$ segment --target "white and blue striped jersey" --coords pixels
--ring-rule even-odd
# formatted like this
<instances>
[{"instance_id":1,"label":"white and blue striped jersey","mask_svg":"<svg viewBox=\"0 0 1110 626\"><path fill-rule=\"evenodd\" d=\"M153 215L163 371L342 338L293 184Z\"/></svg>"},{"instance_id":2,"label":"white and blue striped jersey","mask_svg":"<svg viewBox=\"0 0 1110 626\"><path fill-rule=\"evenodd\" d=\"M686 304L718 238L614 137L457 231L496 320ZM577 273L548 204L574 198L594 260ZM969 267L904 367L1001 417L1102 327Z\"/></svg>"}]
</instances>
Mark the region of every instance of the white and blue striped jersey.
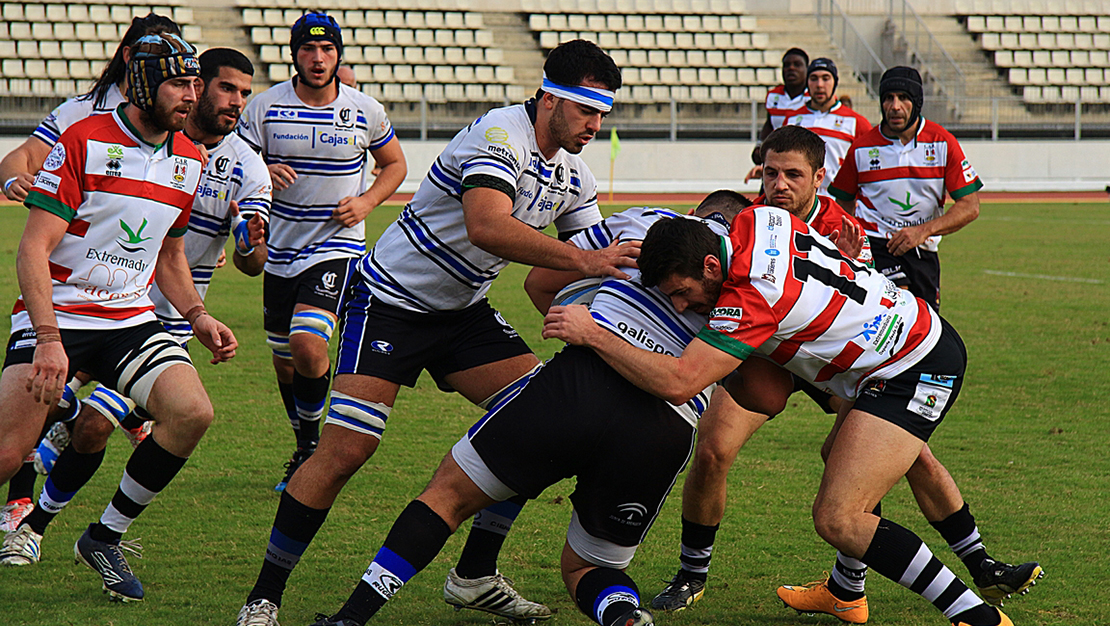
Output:
<instances>
[{"instance_id":1,"label":"white and blue striped jersey","mask_svg":"<svg viewBox=\"0 0 1110 626\"><path fill-rule=\"evenodd\" d=\"M36 127L31 136L38 138L52 148L63 132L73 124L90 116L111 113L121 104L127 101L117 86L112 86L106 92L103 102L97 107L95 98L84 95L76 96L67 100L60 104Z\"/></svg>"},{"instance_id":2,"label":"white and blue striped jersey","mask_svg":"<svg viewBox=\"0 0 1110 626\"><path fill-rule=\"evenodd\" d=\"M359 270L375 297L391 305L419 312L460 310L482 299L507 261L472 244L468 239L462 208L463 180L478 177L496 180L515 190L512 216L538 231L552 224L561 232L576 231L601 221L596 194L596 181L583 160L560 149L550 161L543 157L536 141L532 104L525 104L493 109L459 132L436 159L410 203L359 264Z\"/></svg>"},{"instance_id":3,"label":"white and blue striped jersey","mask_svg":"<svg viewBox=\"0 0 1110 626\"><path fill-rule=\"evenodd\" d=\"M621 268L630 276L629 280L613 278L606 279L597 290L590 305L590 312L596 322L636 347L654 352L674 356L680 356L687 345L708 322L708 315L697 313L689 309L681 313L677 312L670 299L657 288L646 288L639 282L640 274L637 268ZM633 207L615 214L571 238L570 242L582 249L602 249L616 241L642 241L650 226L660 219L693 219L701 221L726 240L729 232L729 224L722 218L703 219L679 214L667 208ZM700 416L707 406L712 386L697 395L684 405L673 407L683 418L695 427Z\"/></svg>"},{"instance_id":4,"label":"white and blue striped jersey","mask_svg":"<svg viewBox=\"0 0 1110 626\"><path fill-rule=\"evenodd\" d=\"M267 243L269 254L265 271L278 276L291 277L322 261L363 256L366 250L363 223L348 228L331 217L341 198L360 196L368 187L367 152L383 148L395 135L383 106L373 98L342 84L337 99L324 107L307 106L296 95L292 80L279 84L254 98L243 111L238 128L239 134L260 153L267 164L287 164L297 173L297 180L285 190L274 190Z\"/></svg>"},{"instance_id":5,"label":"white and blue striped jersey","mask_svg":"<svg viewBox=\"0 0 1110 626\"><path fill-rule=\"evenodd\" d=\"M218 259L228 238L231 221L230 201L234 200L238 203L241 215L248 220L256 212L265 220L269 219L272 189L269 171L259 155L239 136L233 132L208 151L209 161L200 178L183 242L194 284L201 298L205 297ZM150 291L157 318L174 338L183 343L192 337L191 326L161 293L155 283Z\"/></svg>"}]
</instances>

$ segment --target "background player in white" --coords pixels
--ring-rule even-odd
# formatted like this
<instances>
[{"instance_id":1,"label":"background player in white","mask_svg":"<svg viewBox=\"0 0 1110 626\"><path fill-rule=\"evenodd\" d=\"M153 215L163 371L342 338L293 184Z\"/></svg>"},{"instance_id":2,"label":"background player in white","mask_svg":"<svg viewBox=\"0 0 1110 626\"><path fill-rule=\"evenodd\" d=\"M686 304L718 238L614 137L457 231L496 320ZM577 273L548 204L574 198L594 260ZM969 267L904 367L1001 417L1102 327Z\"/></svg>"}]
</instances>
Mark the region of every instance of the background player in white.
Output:
<instances>
[{"instance_id":1,"label":"background player in white","mask_svg":"<svg viewBox=\"0 0 1110 626\"><path fill-rule=\"evenodd\" d=\"M838 71L834 62L827 58L817 58L810 63L807 72L807 86L810 98L804 109L786 117L784 125L804 126L821 137L826 143L824 168L825 174L819 192L826 196L828 186L835 177L854 139L872 129L865 117L854 111L837 98Z\"/></svg>"},{"instance_id":2,"label":"background player in white","mask_svg":"<svg viewBox=\"0 0 1110 626\"><path fill-rule=\"evenodd\" d=\"M541 233L551 223L564 235L600 222L594 177L578 154L595 137L622 81L613 60L590 41L565 42L552 51L544 65L545 79L534 101L491 110L456 135L433 164L411 202L358 265L357 279L344 308L344 324L329 412L317 453L293 476L279 506L262 570L240 614L239 626L273 625L288 576L321 526L345 482L375 453L400 386L412 386L425 368L442 389L456 391L485 409L513 391L538 362L527 346L484 297L500 270L511 261L560 269L577 269L588 275L625 275L617 267L634 263L635 245L615 245L600 251L584 251ZM522 599L496 570L496 558L507 530L524 502L518 501L486 511L477 519L457 568L449 574L444 599L455 606L481 609L514 618L542 619L552 615L546 607Z\"/></svg>"},{"instance_id":3,"label":"background player in white","mask_svg":"<svg viewBox=\"0 0 1110 626\"><path fill-rule=\"evenodd\" d=\"M750 156L755 166L745 176L745 182L761 177L759 168L762 163L761 142L773 131L781 127L787 116L803 111L810 95L807 89L807 68L809 64L808 54L800 48L791 48L785 52L782 58L781 72L783 83L769 90L765 103L767 118L759 134L759 138Z\"/></svg>"},{"instance_id":4,"label":"background player in white","mask_svg":"<svg viewBox=\"0 0 1110 626\"><path fill-rule=\"evenodd\" d=\"M132 453L116 494L97 523L91 524L75 545L75 557L101 575L105 590L119 600L142 600L144 591L122 555L120 537L180 470L213 419L213 409L187 354L156 320L148 291L155 278L167 299L190 320L200 341L213 352L213 363L232 359L237 345L232 332L206 312L191 279L182 241L201 171L199 151L180 132L195 101L195 84L199 69L194 48L175 35L147 35L133 46L127 102L110 115L92 116L70 127L51 151L25 202L30 209L16 262L22 294L13 313L12 333L0 386L0 480L8 480L38 436L48 408L75 370L85 369L109 385L121 389L156 417L153 432ZM16 532L24 541L37 543L32 533Z\"/></svg>"},{"instance_id":5,"label":"background player in white","mask_svg":"<svg viewBox=\"0 0 1110 626\"><path fill-rule=\"evenodd\" d=\"M267 254L262 237L270 203L270 176L262 159L233 132L242 108L250 94L254 66L241 52L226 48L210 48L199 59L204 87L183 128L187 137L206 146L210 157L191 208L187 232L183 237L184 250L198 294L204 299L217 261L234 223L240 232L232 262L247 275L260 275ZM37 563L40 553L28 549L39 542L49 524L92 477L102 462L109 435L129 411L136 409L135 403L114 390L100 386L83 403L84 407L76 420L72 440L57 459L34 509L21 523L35 533L34 542L21 541L15 533L5 538L4 548L0 549L0 564L17 566ZM158 320L183 347L193 335L192 328L154 284L150 294ZM248 222L235 215L239 210L250 217Z\"/></svg>"},{"instance_id":6,"label":"background player in white","mask_svg":"<svg viewBox=\"0 0 1110 626\"><path fill-rule=\"evenodd\" d=\"M652 603L653 608L680 610L697 600L704 591L715 535L724 515L727 475L740 448L767 420L784 410L790 394L799 388L798 378L768 359L756 358L745 360L731 377L728 392L719 387L699 425L699 438L693 462L683 490L683 535L680 570L667 588ZM870 252L858 241L863 230L830 198L818 195L827 145L818 135L799 127L786 126L772 133L764 143L764 182L769 204L786 210L838 244L840 251L866 265L870 263ZM966 564L980 590L988 600L1027 587L1041 570L1035 562L1015 567L989 558L974 521L954 480L926 446L906 476L924 514ZM869 611L863 591L865 567L857 561L839 554L831 579L811 588L783 587L777 592L787 605L806 612L827 612L849 623L866 623ZM834 413L843 401L803 382L825 411ZM835 436L835 427L822 447L822 457L826 458Z\"/></svg>"},{"instance_id":7,"label":"background player in white","mask_svg":"<svg viewBox=\"0 0 1110 626\"><path fill-rule=\"evenodd\" d=\"M654 624L651 612L641 608L636 584L625 572L689 456L698 418L708 402L707 392L682 405L670 405L633 386L589 350L570 346L539 368L513 396L498 403L454 446L423 493L404 510L349 600L336 615L316 622L315 626L361 626L407 581L431 562L455 529L473 513L493 503L521 496L536 497L547 487L567 476L576 476L571 522L560 561L564 584L580 610L601 626L640 626ZM590 312L607 330L637 349L677 355L708 318L691 310L679 313L658 290L641 287L636 269L629 269L630 278L597 280ZM569 243L585 250L603 250L616 241L639 241L652 223L660 219L690 219L663 208L633 207L573 236ZM730 192L715 192L700 204L694 215L724 237L730 220L746 205ZM529 296L545 312L555 290L584 274L534 267L526 283ZM651 464L629 463L622 450L634 450Z\"/></svg>"},{"instance_id":8,"label":"background player in white","mask_svg":"<svg viewBox=\"0 0 1110 626\"><path fill-rule=\"evenodd\" d=\"M909 530L870 512L883 495L911 468L934 430L957 399L966 369L966 351L956 331L922 301L894 286L877 272L842 256L830 241L784 210L757 206L736 217L726 243L703 226L682 220L659 221L646 235L639 264L644 285L658 285L680 311L690 308L710 313L710 322L678 357L630 349L596 324L583 306L554 307L545 319L544 335L591 347L631 382L673 403L686 402L705 386L729 373L757 351L807 380L854 403L841 408L841 424L835 436L813 510L817 533L839 550L927 598L954 626L1010 626L1011 620L978 598Z\"/></svg>"},{"instance_id":9,"label":"background player in white","mask_svg":"<svg viewBox=\"0 0 1110 626\"><path fill-rule=\"evenodd\" d=\"M124 101L127 81L127 67L131 54L131 47L140 37L148 34L171 33L181 35L178 26L168 18L151 13L144 17L135 17L112 57L88 93L69 99L54 109L22 144L0 160L0 178L5 196L11 201L22 202L33 185L35 176L49 152L60 136L70 125L91 115L110 113ZM30 458L9 483L7 503L0 511L0 531L14 531L32 508L31 499L34 487L35 471ZM57 410L71 420L66 423L70 429L77 407L71 402L73 392L87 380L70 382L69 391ZM64 427L58 433L60 448L68 441L69 430ZM133 429L140 424L129 424ZM51 419L60 419L56 414Z\"/></svg>"},{"instance_id":10,"label":"background player in white","mask_svg":"<svg viewBox=\"0 0 1110 626\"><path fill-rule=\"evenodd\" d=\"M894 67L885 72L880 82L880 97L883 117L880 125L856 139L829 190L842 206L859 219L872 243L875 266L894 283L940 310L940 265L937 250L942 235L954 233L973 221L979 214L978 191L983 185L954 136L939 125L922 117L923 86L919 71L909 67ZM944 210L946 193L956 201Z\"/></svg>"},{"instance_id":11,"label":"background player in white","mask_svg":"<svg viewBox=\"0 0 1110 626\"><path fill-rule=\"evenodd\" d=\"M291 476L316 447L329 384L328 343L335 327L341 293L347 281L348 261L365 253L364 218L397 189L407 173L404 155L382 105L373 98L340 83L336 75L343 48L342 34L335 20L323 13L310 12L300 16L291 29L290 45L296 76L256 96L244 110L238 131L245 140L263 155L273 179L274 195L267 240L269 251L264 278L264 321L283 404L296 436L297 447L276 490L282 491ZM368 152L382 169L367 189L370 170Z\"/></svg>"}]
</instances>

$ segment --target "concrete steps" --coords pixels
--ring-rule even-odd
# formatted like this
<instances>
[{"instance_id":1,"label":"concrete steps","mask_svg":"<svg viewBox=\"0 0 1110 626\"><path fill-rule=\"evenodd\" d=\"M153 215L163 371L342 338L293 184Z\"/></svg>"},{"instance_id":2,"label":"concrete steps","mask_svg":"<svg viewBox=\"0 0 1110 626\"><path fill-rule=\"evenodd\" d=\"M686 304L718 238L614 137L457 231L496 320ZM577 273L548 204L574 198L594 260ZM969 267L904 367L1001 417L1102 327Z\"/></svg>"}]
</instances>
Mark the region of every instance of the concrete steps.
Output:
<instances>
[{"instance_id":1,"label":"concrete steps","mask_svg":"<svg viewBox=\"0 0 1110 626\"><path fill-rule=\"evenodd\" d=\"M487 12L482 15L484 28L493 32L495 46L504 52L503 64L513 68L514 83L524 88L526 94L532 94L540 86L542 79L542 67L546 57L539 47L529 28L526 14L507 12Z\"/></svg>"}]
</instances>

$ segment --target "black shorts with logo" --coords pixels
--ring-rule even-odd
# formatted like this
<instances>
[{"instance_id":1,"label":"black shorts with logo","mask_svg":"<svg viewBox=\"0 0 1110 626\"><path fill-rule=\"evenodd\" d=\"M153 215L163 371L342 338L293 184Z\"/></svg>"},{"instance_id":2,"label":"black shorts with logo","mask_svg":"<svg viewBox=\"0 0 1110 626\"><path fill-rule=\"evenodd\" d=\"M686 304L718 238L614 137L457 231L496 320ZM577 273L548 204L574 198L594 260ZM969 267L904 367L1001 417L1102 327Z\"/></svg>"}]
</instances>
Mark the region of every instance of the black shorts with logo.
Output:
<instances>
[{"instance_id":1,"label":"black shorts with logo","mask_svg":"<svg viewBox=\"0 0 1110 626\"><path fill-rule=\"evenodd\" d=\"M576 488L570 497L583 527L590 535L623 546L637 546L650 528L678 476L685 467L693 450L695 429L667 403L628 382L590 349L568 345L539 370L518 395L474 425L468 434L470 442L490 471L510 489L531 499L561 479L577 476Z\"/></svg>"},{"instance_id":2,"label":"black shorts with logo","mask_svg":"<svg viewBox=\"0 0 1110 626\"><path fill-rule=\"evenodd\" d=\"M443 379L448 374L530 353L530 349L520 336L485 299L458 311L432 312L415 312L386 304L373 297L368 287L357 276L343 307L342 328L335 373L368 375L409 387L414 386L422 370L426 369L444 391L454 390Z\"/></svg>"},{"instance_id":3,"label":"black shorts with logo","mask_svg":"<svg viewBox=\"0 0 1110 626\"><path fill-rule=\"evenodd\" d=\"M268 332L281 335L288 335L295 306L300 303L328 311L338 316L343 293L347 286L347 281L353 270L350 266L356 259L333 259L313 265L296 276L287 278L268 273L264 274L263 294L264 314L264 329Z\"/></svg>"},{"instance_id":4,"label":"black shorts with logo","mask_svg":"<svg viewBox=\"0 0 1110 626\"><path fill-rule=\"evenodd\" d=\"M193 365L187 353L158 321L149 321L138 325L116 329L79 330L61 329L62 343L68 358L67 382L78 371L86 372L94 379L145 406L148 393L158 375L169 366L178 363ZM35 330L25 329L13 333L10 337L3 367L33 363L36 344Z\"/></svg>"},{"instance_id":5,"label":"black shorts with logo","mask_svg":"<svg viewBox=\"0 0 1110 626\"><path fill-rule=\"evenodd\" d=\"M888 240L869 236L875 267L897 286L908 290L917 297L922 299L936 311L940 310L940 268L939 255L935 252L916 248L901 256L894 256L887 249Z\"/></svg>"},{"instance_id":6,"label":"black shorts with logo","mask_svg":"<svg viewBox=\"0 0 1110 626\"><path fill-rule=\"evenodd\" d=\"M967 352L960 336L948 322L941 318L941 335L937 344L923 359L906 371L890 379L866 381L854 404L854 408L887 420L926 442L955 402L962 387L967 361Z\"/></svg>"}]
</instances>

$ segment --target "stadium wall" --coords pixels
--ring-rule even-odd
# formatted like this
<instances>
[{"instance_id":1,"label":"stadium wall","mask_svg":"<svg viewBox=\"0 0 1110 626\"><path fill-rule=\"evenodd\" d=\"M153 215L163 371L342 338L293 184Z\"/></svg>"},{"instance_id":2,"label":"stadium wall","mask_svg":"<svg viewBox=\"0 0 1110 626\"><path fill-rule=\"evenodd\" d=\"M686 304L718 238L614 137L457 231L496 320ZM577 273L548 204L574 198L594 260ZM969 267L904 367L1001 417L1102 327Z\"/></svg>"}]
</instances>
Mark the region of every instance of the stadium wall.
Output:
<instances>
[{"instance_id":1,"label":"stadium wall","mask_svg":"<svg viewBox=\"0 0 1110 626\"><path fill-rule=\"evenodd\" d=\"M747 192L758 191L758 183L741 184L742 178L751 167L752 142L724 141L658 141L625 139L621 143L621 150L614 167L614 191L618 193L704 193L720 188L734 188ZM1093 140L1073 141L987 141L963 140L961 145L989 191L1103 191L1110 182L1110 173L1105 166L1110 160L1110 141ZM446 145L446 141L402 140L410 174L399 191L414 192L431 164ZM609 190L610 143L603 139L591 143L582 154L598 181L599 192L603 197ZM1 137L0 154L5 154L21 143L25 137Z\"/></svg>"}]
</instances>

